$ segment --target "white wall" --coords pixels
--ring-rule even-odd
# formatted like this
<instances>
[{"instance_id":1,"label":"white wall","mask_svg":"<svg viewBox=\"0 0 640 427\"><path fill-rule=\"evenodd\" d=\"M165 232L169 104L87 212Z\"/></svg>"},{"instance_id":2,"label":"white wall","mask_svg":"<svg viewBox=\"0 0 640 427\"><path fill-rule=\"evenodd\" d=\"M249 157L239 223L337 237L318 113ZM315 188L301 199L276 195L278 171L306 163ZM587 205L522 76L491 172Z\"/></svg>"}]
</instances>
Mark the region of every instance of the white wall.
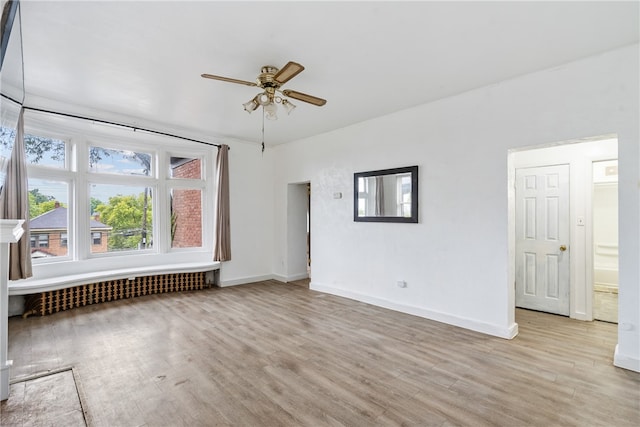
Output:
<instances>
[{"instance_id":1,"label":"white wall","mask_svg":"<svg viewBox=\"0 0 640 427\"><path fill-rule=\"evenodd\" d=\"M222 263L220 275L220 286L227 286L252 282L272 278L272 268L270 255L273 245L273 188L271 180L273 168L272 155L269 149L262 153L259 145L243 143L230 144L229 159L231 250L232 261Z\"/></svg>"},{"instance_id":2,"label":"white wall","mask_svg":"<svg viewBox=\"0 0 640 427\"><path fill-rule=\"evenodd\" d=\"M377 304L499 336L512 337L516 332L513 283L509 283L507 160L510 149L607 134L618 134L620 166L620 325L616 364L640 370L639 313L639 207L638 182L640 153L638 147L638 44L526 76L275 148L275 225L274 272L281 275L286 255L284 238L287 183L312 181L312 247L313 261L312 288ZM420 166L420 201L419 224L354 223L352 218L353 172L398 167L414 164ZM406 280L407 288L397 288L396 280ZM332 199L333 192L343 192L343 199Z\"/></svg>"}]
</instances>

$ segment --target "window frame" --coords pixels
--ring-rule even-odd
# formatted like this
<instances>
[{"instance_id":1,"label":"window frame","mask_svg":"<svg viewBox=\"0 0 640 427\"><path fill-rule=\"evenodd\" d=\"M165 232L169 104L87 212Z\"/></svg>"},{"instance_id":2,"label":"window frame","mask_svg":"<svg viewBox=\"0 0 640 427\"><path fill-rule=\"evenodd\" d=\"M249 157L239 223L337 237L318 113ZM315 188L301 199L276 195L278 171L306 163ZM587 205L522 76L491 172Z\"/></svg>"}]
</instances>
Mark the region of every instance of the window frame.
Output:
<instances>
[{"instance_id":1,"label":"window frame","mask_svg":"<svg viewBox=\"0 0 640 427\"><path fill-rule=\"evenodd\" d=\"M153 194L157 194L157 185L152 185L148 182L144 183L140 183L134 180L135 185L125 178L131 178L127 175L116 175L110 174L109 177L113 177L118 176L119 178L108 182L102 179L94 180L96 179L87 180L88 184L87 191L89 195L86 214L88 218L92 212L89 212L91 195L90 186L94 184L97 185L121 185L129 187L142 187L151 188ZM121 250L102 252L92 252L93 242L92 237L87 258L96 258L113 256L128 255L143 253L149 254L152 253L158 253L155 246L144 249L135 249ZM152 217L157 210L156 197L151 196L151 203ZM156 221L152 219L151 230L152 237L157 235ZM92 232L90 228L90 217L87 224L89 236L91 237ZM106 232L100 231L104 234ZM93 172L91 178L93 178Z\"/></svg>"},{"instance_id":2,"label":"window frame","mask_svg":"<svg viewBox=\"0 0 640 427\"><path fill-rule=\"evenodd\" d=\"M200 239L201 243L201 246L180 247L173 247L173 240L171 234L171 220L169 223L169 249L172 251L186 251L203 248L205 240L204 232L205 222L204 214L201 214L200 223L201 235ZM205 199L204 189L198 188L191 186L171 185L173 186L168 186L168 193L172 198L174 190L184 190L188 191L191 190L195 190L200 191L200 200L201 210L203 210ZM171 214L171 207L170 209L170 216ZM169 203L171 204L171 199Z\"/></svg>"},{"instance_id":3,"label":"window frame","mask_svg":"<svg viewBox=\"0 0 640 427\"><path fill-rule=\"evenodd\" d=\"M74 232L69 225L75 223L74 206L74 197L72 197L75 186L75 180L74 173L71 169L71 163L69 160L73 153L73 145L70 138L55 132L38 132L37 136L59 140L65 142L65 164L64 168L45 165L33 164L27 164L27 173L29 181L38 180L44 180L57 182L66 184L67 190L66 201L61 201L67 204L67 236L68 234L67 254L53 257L32 258L32 265L55 263L58 262L69 261L73 259L74 241ZM29 128L29 133L25 128L25 133L36 134Z\"/></svg>"},{"instance_id":4,"label":"window frame","mask_svg":"<svg viewBox=\"0 0 640 427\"><path fill-rule=\"evenodd\" d=\"M169 220L166 226L167 233L165 241L169 252L189 252L202 250L206 248L207 225L205 219L205 206L207 202L207 174L209 171L207 159L203 152L192 151L187 149L179 152L175 150L171 150L167 151L164 161L162 170L167 171L164 182L167 193L167 205L169 209ZM170 196L174 190L201 190L201 206L202 210L201 221L201 230L202 234L200 247L172 247L170 214L171 210L171 200ZM170 161L172 157L182 157L196 159L200 159L201 174L199 179L193 178L178 178L171 176L170 169L171 168ZM213 203L213 192L208 199Z\"/></svg>"},{"instance_id":5,"label":"window frame","mask_svg":"<svg viewBox=\"0 0 640 427\"><path fill-rule=\"evenodd\" d=\"M65 141L65 168L28 164L28 177L65 181L68 187L68 235L67 256L62 256L33 259L35 270L51 271L53 275L63 274L68 269L63 266L65 262L82 262L82 269L107 265L113 268L139 267L140 261L148 262L150 254L165 257L171 262L191 262L195 256L189 254L170 256L171 253L201 253L195 259L208 259L213 248L212 226L207 219L213 217L213 198L215 183L213 175L215 152L211 147L170 137L141 132L133 132L129 129L103 125L86 121L74 120L41 113L27 112L25 116L25 133ZM91 184L119 184L152 188L154 195L152 199L152 219L153 248L117 251L97 254L91 252L92 242L89 217ZM169 195L172 188L201 190L202 228L201 247L171 248ZM136 151L152 155L150 176L122 175L89 171L89 146L115 150ZM176 179L171 177L169 171L169 160L171 156L196 158L200 160L201 170L201 179ZM158 165L167 165L166 169Z\"/></svg>"}]
</instances>

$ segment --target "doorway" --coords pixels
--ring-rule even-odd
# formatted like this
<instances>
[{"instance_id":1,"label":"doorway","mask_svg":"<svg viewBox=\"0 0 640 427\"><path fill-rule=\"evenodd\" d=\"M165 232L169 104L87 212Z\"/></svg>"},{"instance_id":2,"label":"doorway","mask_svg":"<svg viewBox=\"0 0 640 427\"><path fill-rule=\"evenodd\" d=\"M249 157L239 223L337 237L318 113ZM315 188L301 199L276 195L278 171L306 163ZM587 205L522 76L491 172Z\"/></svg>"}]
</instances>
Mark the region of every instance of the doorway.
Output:
<instances>
[{"instance_id":1,"label":"doorway","mask_svg":"<svg viewBox=\"0 0 640 427\"><path fill-rule=\"evenodd\" d=\"M287 246L286 259L286 281L289 282L310 278L311 242L311 220L310 197L310 182L288 184L287 193L287 218L286 241Z\"/></svg>"},{"instance_id":2,"label":"doorway","mask_svg":"<svg viewBox=\"0 0 640 427\"><path fill-rule=\"evenodd\" d=\"M580 320L594 320L595 257L594 236L594 215L598 214L591 209L594 196L594 184L595 174L593 165L600 161L616 159L618 142L615 135L570 141L548 145L509 151L508 159L509 273L509 283L513 285L510 301L513 307L520 307L564 315ZM563 236L560 222L555 223L555 211L559 215L562 210L558 204L560 200L551 194L549 199L542 195L535 200L518 190L518 177L523 181L527 175L535 176L537 185L549 166L550 170L564 164L568 171L568 210L566 225L568 236ZM534 223L531 218L535 218L535 225L544 229L543 238L550 245L546 252L525 248L518 242L527 226L531 232ZM556 306L565 292L569 310L558 310ZM522 297L526 292L538 302L547 302L541 305L524 302ZM517 210L529 209L532 215L521 215L517 218ZM542 203L542 210L538 212L533 208L536 203ZM554 221L545 220L545 215L550 216ZM534 178L528 178L532 185ZM566 307L567 302L561 304Z\"/></svg>"},{"instance_id":3,"label":"doorway","mask_svg":"<svg viewBox=\"0 0 640 427\"><path fill-rule=\"evenodd\" d=\"M593 162L592 220L593 224L593 281L594 285L593 304L593 311L594 319L618 324L618 164L617 159Z\"/></svg>"},{"instance_id":4,"label":"doorway","mask_svg":"<svg viewBox=\"0 0 640 427\"><path fill-rule=\"evenodd\" d=\"M306 183L307 191L307 216L306 214L307 222L307 269L308 277L311 278L311 187L310 183Z\"/></svg>"}]
</instances>

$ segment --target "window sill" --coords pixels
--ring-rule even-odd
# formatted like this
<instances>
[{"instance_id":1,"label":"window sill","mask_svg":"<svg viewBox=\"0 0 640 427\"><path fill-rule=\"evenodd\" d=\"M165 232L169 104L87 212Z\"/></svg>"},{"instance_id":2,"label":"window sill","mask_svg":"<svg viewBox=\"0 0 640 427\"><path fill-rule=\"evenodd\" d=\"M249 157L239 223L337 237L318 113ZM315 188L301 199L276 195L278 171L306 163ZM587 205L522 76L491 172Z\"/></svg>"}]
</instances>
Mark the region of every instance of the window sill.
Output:
<instances>
[{"instance_id":1,"label":"window sill","mask_svg":"<svg viewBox=\"0 0 640 427\"><path fill-rule=\"evenodd\" d=\"M25 295L67 288L87 284L110 280L130 278L158 274L167 274L219 270L221 262L208 261L202 262L171 264L155 265L140 267L113 269L89 273L51 277L44 279L28 279L16 281L10 281L8 287L10 296L17 295Z\"/></svg>"}]
</instances>

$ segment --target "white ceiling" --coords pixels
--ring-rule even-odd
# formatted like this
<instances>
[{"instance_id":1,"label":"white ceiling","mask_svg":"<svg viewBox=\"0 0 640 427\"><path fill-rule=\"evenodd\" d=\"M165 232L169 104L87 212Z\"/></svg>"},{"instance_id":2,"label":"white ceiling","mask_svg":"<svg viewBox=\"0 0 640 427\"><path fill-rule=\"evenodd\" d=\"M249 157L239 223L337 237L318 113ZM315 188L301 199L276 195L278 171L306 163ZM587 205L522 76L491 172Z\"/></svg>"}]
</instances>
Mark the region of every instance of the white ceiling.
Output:
<instances>
[{"instance_id":1,"label":"white ceiling","mask_svg":"<svg viewBox=\"0 0 640 427\"><path fill-rule=\"evenodd\" d=\"M249 116L241 106L260 91L256 88L200 78L202 72L253 81L263 65L283 66L289 60L303 64L307 69L283 86L329 100L323 108L295 101L298 106L290 116L280 112L278 122L265 121L266 145L282 143L318 134L424 103L634 43L639 43L638 2L457 2L315 2L127 1L41 2L21 0L26 106L51 109L175 133L206 136L210 142L224 137L259 142L262 117L259 110Z\"/></svg>"}]
</instances>

